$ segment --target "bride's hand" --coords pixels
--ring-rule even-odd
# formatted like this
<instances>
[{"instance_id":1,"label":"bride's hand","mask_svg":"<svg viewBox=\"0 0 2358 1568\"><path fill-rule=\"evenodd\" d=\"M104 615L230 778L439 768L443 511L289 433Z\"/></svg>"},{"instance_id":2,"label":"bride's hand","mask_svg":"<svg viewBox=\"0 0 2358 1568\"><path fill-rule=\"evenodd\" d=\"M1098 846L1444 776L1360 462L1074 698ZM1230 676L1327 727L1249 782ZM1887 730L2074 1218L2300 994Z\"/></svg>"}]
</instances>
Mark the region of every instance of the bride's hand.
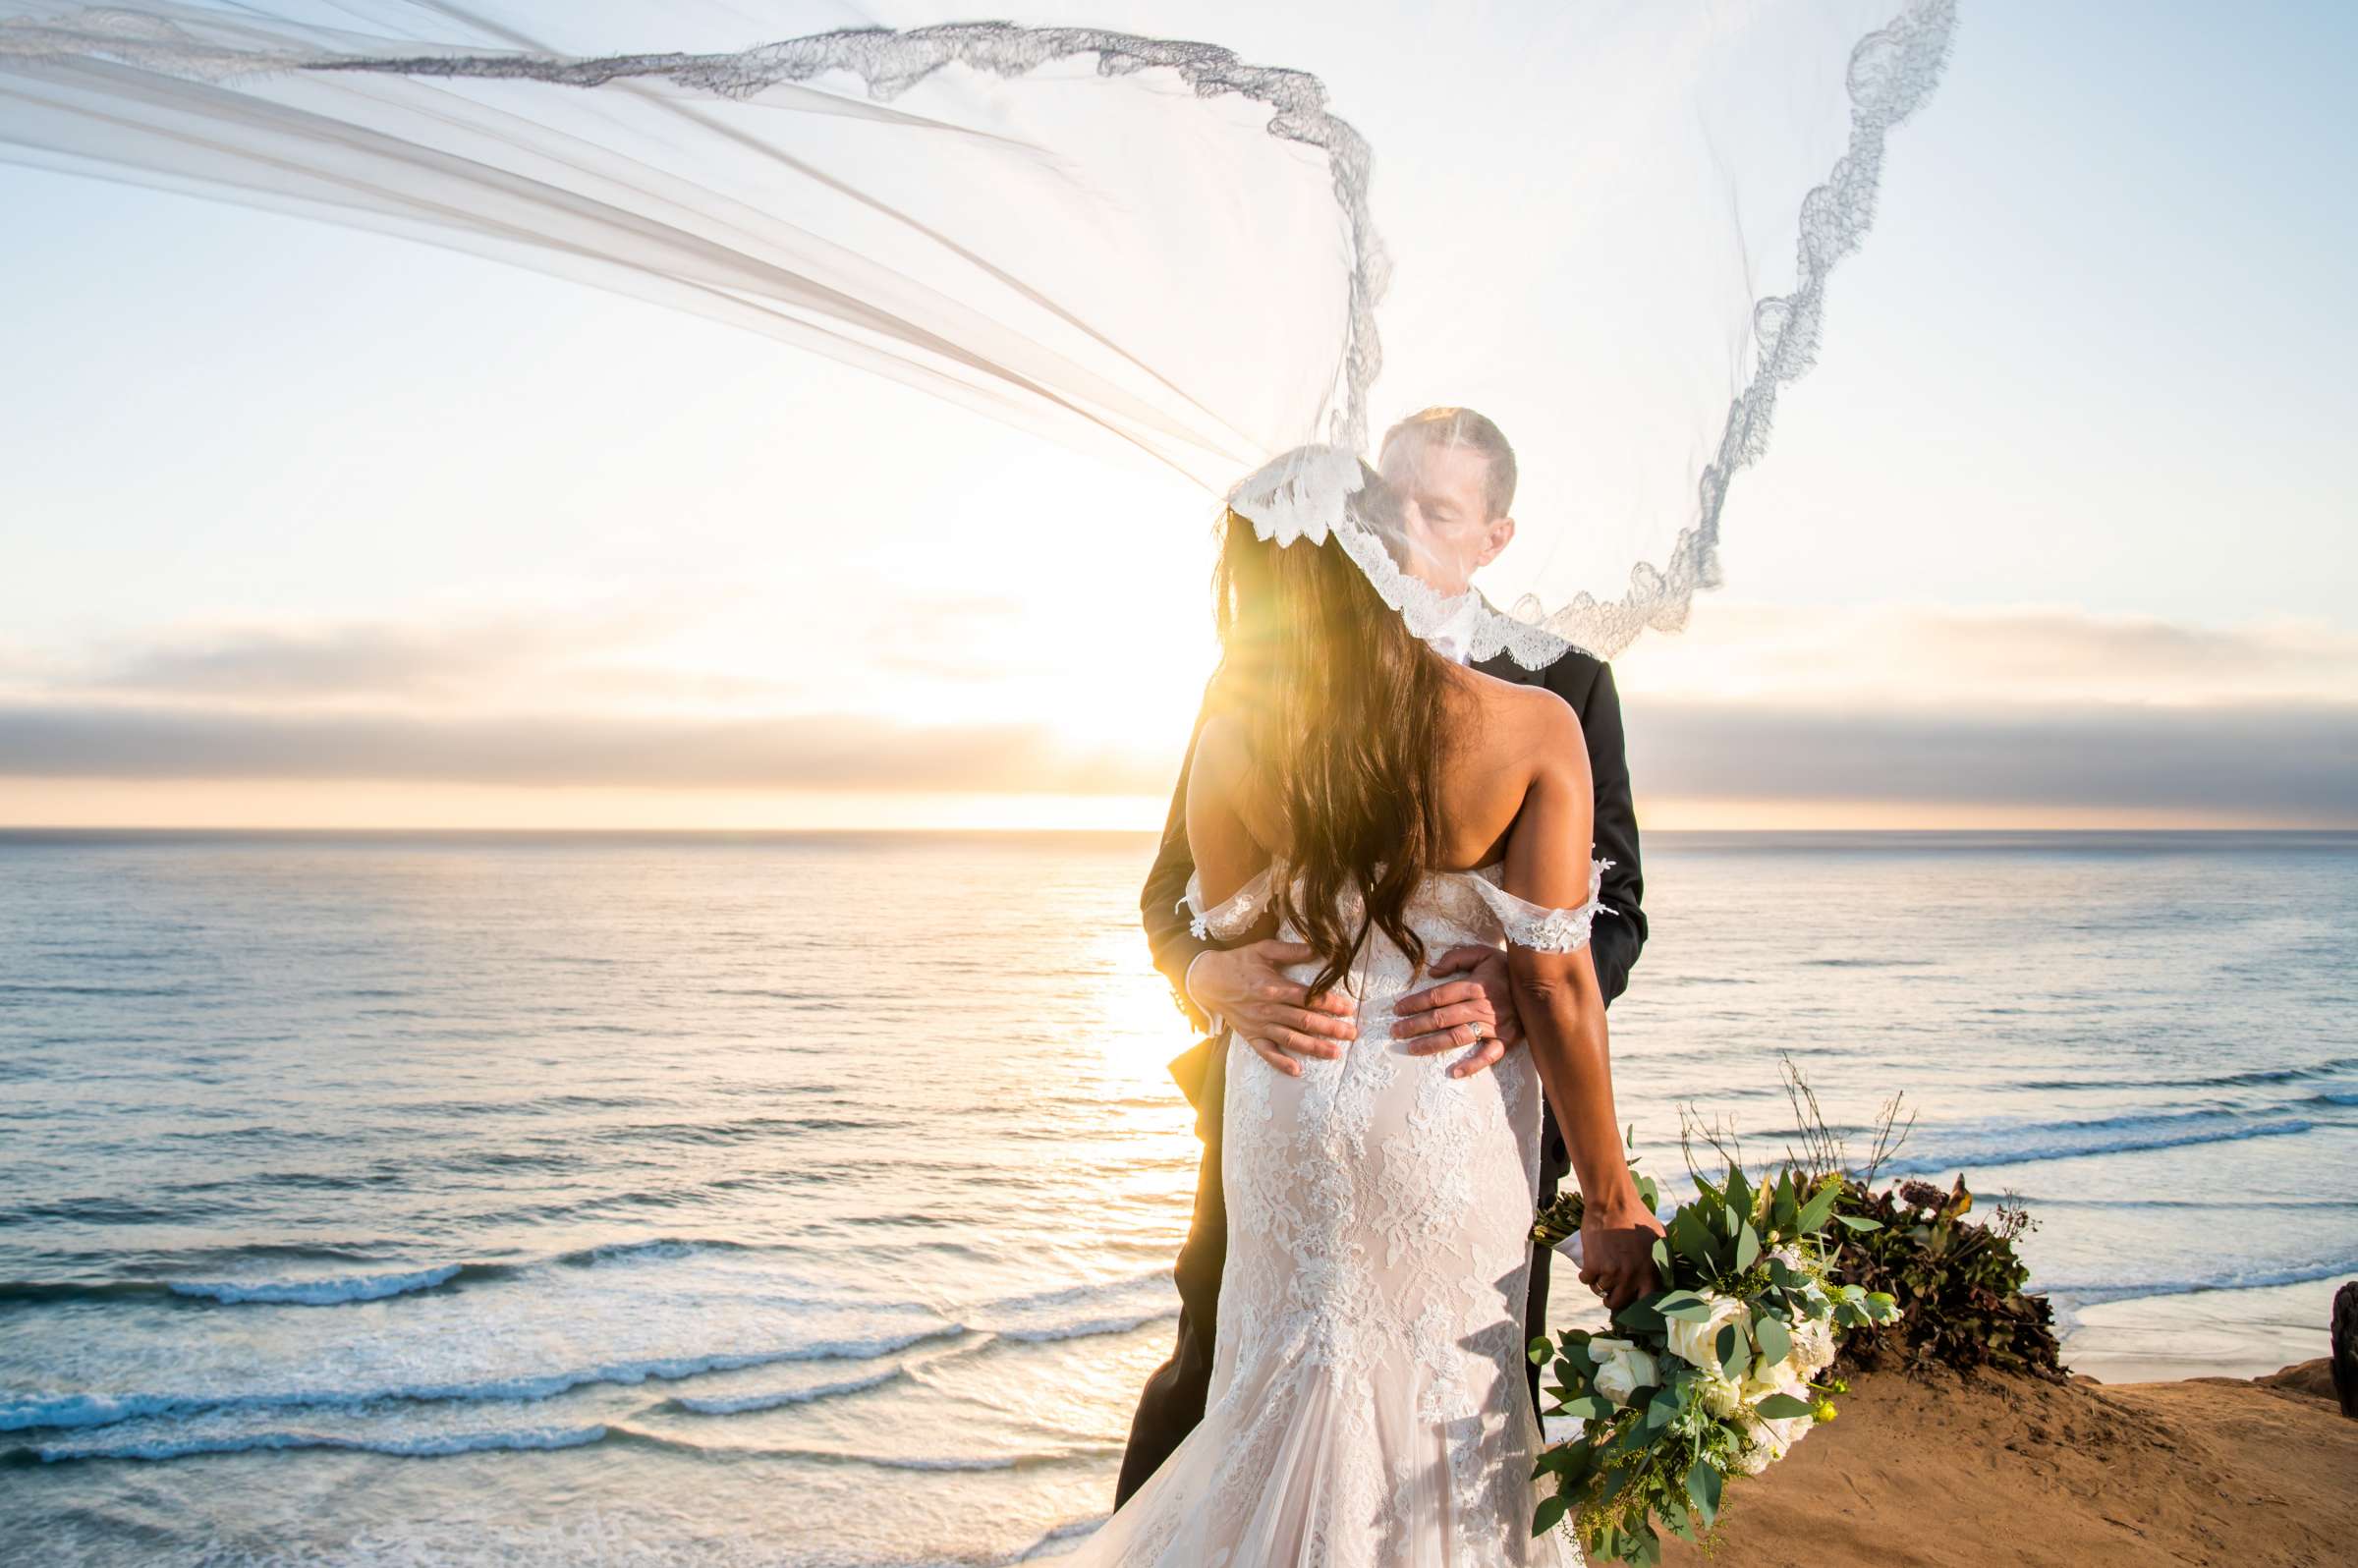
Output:
<instances>
[{"instance_id":1,"label":"bride's hand","mask_svg":"<svg viewBox=\"0 0 2358 1568\"><path fill-rule=\"evenodd\" d=\"M1522 1032L1505 954L1493 946L1470 945L1450 949L1428 964L1427 974L1434 979L1463 972L1467 979L1430 986L1403 998L1396 1004L1397 1021L1391 1032L1407 1054L1426 1055L1471 1046L1478 1047L1450 1067L1450 1077L1466 1077L1494 1065L1508 1049L1521 1042Z\"/></svg>"},{"instance_id":2,"label":"bride's hand","mask_svg":"<svg viewBox=\"0 0 2358 1568\"><path fill-rule=\"evenodd\" d=\"M1663 1226L1633 1190L1610 1203L1586 1204L1582 1226L1580 1281L1604 1299L1609 1310L1616 1312L1631 1302L1660 1288L1651 1251L1656 1240L1664 1234Z\"/></svg>"}]
</instances>

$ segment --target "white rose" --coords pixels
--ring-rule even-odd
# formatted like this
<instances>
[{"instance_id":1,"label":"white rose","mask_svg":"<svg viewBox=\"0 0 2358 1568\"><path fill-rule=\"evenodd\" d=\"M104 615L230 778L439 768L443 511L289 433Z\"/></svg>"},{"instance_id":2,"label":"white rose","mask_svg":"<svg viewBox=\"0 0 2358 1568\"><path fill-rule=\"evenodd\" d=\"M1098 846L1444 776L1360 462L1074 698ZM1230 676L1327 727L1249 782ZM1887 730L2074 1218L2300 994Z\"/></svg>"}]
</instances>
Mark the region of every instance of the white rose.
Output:
<instances>
[{"instance_id":1,"label":"white rose","mask_svg":"<svg viewBox=\"0 0 2358 1568\"><path fill-rule=\"evenodd\" d=\"M1770 1451L1775 1458L1782 1458L1801 1437L1806 1434L1813 1424L1812 1417L1804 1415L1780 1420L1764 1420L1761 1424L1768 1437Z\"/></svg>"},{"instance_id":2,"label":"white rose","mask_svg":"<svg viewBox=\"0 0 2358 1568\"><path fill-rule=\"evenodd\" d=\"M1715 1370L1705 1372L1701 1381L1701 1402L1708 1413L1716 1418L1723 1419L1733 1417L1745 1407L1739 1383Z\"/></svg>"},{"instance_id":3,"label":"white rose","mask_svg":"<svg viewBox=\"0 0 2358 1568\"><path fill-rule=\"evenodd\" d=\"M1836 1339L1830 1322L1825 1318L1806 1318L1793 1323L1791 1331L1793 1346L1792 1360L1803 1377L1813 1376L1832 1364L1837 1351Z\"/></svg>"},{"instance_id":4,"label":"white rose","mask_svg":"<svg viewBox=\"0 0 2358 1568\"><path fill-rule=\"evenodd\" d=\"M1758 1476L1771 1463L1784 1457L1791 1447L1808 1429L1813 1421L1806 1416L1772 1420L1756 1418L1746 1428L1745 1444L1739 1455L1739 1468L1747 1475Z\"/></svg>"},{"instance_id":5,"label":"white rose","mask_svg":"<svg viewBox=\"0 0 2358 1568\"><path fill-rule=\"evenodd\" d=\"M1700 1321L1671 1318L1665 1322L1668 1350L1697 1367L1709 1370L1718 1366L1714 1343L1721 1329L1731 1323L1741 1323L1747 1319L1749 1311L1741 1301L1720 1297L1706 1297L1711 1306L1710 1316Z\"/></svg>"},{"instance_id":6,"label":"white rose","mask_svg":"<svg viewBox=\"0 0 2358 1568\"><path fill-rule=\"evenodd\" d=\"M1639 1387L1656 1385L1657 1371L1654 1358L1631 1341L1611 1338L1592 1338L1587 1345L1598 1365L1593 1383L1597 1392L1617 1407L1626 1407Z\"/></svg>"},{"instance_id":7,"label":"white rose","mask_svg":"<svg viewBox=\"0 0 2358 1568\"><path fill-rule=\"evenodd\" d=\"M1785 1394L1808 1401L1808 1394L1801 1375L1794 1366L1791 1358L1772 1364L1767 1362L1766 1358L1755 1358L1742 1378L1740 1388L1743 1403L1748 1406L1756 1405L1775 1394Z\"/></svg>"}]
</instances>

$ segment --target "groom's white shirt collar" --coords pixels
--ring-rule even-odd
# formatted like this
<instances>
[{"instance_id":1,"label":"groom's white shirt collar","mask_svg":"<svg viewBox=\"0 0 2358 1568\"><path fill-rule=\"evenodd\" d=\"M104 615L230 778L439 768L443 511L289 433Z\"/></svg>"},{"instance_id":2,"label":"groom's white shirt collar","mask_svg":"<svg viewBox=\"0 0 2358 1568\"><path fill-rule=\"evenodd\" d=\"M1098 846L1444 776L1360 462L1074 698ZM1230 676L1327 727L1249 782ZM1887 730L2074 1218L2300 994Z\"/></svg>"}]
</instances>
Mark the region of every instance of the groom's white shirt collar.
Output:
<instances>
[{"instance_id":1,"label":"groom's white shirt collar","mask_svg":"<svg viewBox=\"0 0 2358 1568\"><path fill-rule=\"evenodd\" d=\"M1475 631L1485 609L1484 601L1480 593L1469 590L1450 618L1426 639L1428 644L1443 656L1461 664L1467 664Z\"/></svg>"}]
</instances>

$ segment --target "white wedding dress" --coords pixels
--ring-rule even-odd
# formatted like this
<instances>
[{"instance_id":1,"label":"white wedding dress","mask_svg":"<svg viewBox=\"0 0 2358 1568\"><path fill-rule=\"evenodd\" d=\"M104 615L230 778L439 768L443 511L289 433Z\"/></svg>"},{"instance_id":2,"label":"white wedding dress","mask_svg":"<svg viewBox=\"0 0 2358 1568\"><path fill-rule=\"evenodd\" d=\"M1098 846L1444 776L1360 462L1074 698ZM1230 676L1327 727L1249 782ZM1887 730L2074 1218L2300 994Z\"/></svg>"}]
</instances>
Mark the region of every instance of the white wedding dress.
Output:
<instances>
[{"instance_id":1,"label":"white wedding dress","mask_svg":"<svg viewBox=\"0 0 2358 1568\"><path fill-rule=\"evenodd\" d=\"M1512 1050L1491 1070L1455 1080L1446 1071L1460 1053L1410 1057L1389 1036L1395 1002L1420 981L1405 953L1376 931L1343 985L1358 1001L1359 1036L1337 1060L1308 1061L1300 1078L1278 1074L1230 1035L1222 1162L1229 1231L1206 1418L1152 1478L1066 1561L1090 1568L1440 1568L1580 1564L1581 1554L1564 1530L1534 1540L1532 1461L1541 1435L1526 1384L1524 1323L1544 1096L1529 1051ZM1566 911L1543 910L1505 893L1495 868L1429 876L1406 913L1431 955L1473 941L1570 951L1586 943L1597 903ZM1190 883L1198 934L1214 939L1242 934L1265 913L1272 885L1267 871L1210 910Z\"/></svg>"}]
</instances>

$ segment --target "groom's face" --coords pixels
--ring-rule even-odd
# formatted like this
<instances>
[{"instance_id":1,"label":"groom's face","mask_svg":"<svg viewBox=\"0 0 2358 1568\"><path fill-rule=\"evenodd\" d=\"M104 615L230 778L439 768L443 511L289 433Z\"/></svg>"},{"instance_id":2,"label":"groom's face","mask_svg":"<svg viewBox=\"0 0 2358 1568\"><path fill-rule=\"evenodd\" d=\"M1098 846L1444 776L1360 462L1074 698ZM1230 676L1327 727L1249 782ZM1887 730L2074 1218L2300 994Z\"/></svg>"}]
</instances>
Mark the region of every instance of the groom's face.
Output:
<instances>
[{"instance_id":1,"label":"groom's face","mask_svg":"<svg viewBox=\"0 0 2358 1568\"><path fill-rule=\"evenodd\" d=\"M1402 497L1405 528L1414 556L1406 568L1444 594L1465 592L1473 574L1497 556L1514 536L1512 518L1493 514L1489 499L1490 465L1487 455L1469 446L1429 439L1410 430L1393 439L1381 453L1381 474Z\"/></svg>"}]
</instances>

